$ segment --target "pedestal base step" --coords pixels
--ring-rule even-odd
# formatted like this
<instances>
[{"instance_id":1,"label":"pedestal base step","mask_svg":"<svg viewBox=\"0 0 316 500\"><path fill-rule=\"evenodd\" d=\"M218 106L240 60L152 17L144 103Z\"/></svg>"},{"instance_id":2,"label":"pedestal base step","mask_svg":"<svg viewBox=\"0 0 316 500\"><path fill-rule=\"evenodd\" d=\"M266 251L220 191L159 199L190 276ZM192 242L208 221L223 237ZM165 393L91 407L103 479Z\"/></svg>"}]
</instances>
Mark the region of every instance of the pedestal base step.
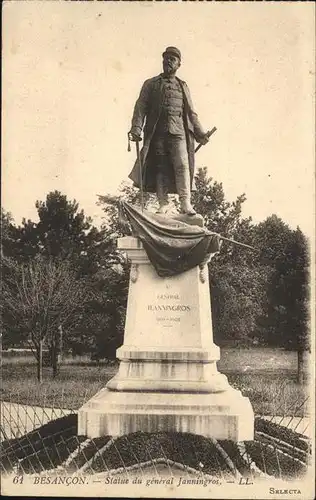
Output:
<instances>
[{"instance_id":1,"label":"pedestal base step","mask_svg":"<svg viewBox=\"0 0 316 500\"><path fill-rule=\"evenodd\" d=\"M150 393L116 392L103 388L78 410L78 434L93 438L105 435L119 436L139 431L148 432L188 432L218 439L227 439L235 441L253 440L254 418L253 411L248 398L243 397L239 391L231 388L223 392L212 394Z\"/></svg>"}]
</instances>

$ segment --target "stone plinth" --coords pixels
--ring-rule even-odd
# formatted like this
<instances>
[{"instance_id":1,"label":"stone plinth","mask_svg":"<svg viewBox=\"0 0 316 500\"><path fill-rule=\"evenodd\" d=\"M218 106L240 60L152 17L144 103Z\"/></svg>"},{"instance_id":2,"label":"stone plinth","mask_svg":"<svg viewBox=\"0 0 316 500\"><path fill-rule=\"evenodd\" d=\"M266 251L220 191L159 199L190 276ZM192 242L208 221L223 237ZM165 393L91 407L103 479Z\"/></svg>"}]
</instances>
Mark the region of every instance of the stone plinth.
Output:
<instances>
[{"instance_id":1,"label":"stone plinth","mask_svg":"<svg viewBox=\"0 0 316 500\"><path fill-rule=\"evenodd\" d=\"M229 386L226 376L218 372L216 364L220 357L220 351L213 341L211 310L207 266L203 269L197 267L174 277L162 278L157 275L138 239L129 237L119 239L119 248L127 254L132 262L124 338L124 344L116 351L121 364L117 373L106 386L79 410L78 433L96 437L106 434L116 436L141 430L145 432L166 431L191 432L220 439L245 440L253 439L254 416L249 400Z\"/></svg>"}]
</instances>

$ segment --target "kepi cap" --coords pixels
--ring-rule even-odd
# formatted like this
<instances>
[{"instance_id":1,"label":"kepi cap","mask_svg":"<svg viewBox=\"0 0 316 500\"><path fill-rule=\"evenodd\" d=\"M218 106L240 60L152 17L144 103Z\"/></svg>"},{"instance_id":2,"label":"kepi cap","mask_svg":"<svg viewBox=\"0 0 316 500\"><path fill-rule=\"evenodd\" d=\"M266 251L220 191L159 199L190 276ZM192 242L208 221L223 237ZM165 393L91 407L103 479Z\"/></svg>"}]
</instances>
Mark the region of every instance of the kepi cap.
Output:
<instances>
[{"instance_id":1,"label":"kepi cap","mask_svg":"<svg viewBox=\"0 0 316 500\"><path fill-rule=\"evenodd\" d=\"M170 53L178 57L181 62L181 53L179 49L173 46L168 46L163 53L163 57L164 56Z\"/></svg>"}]
</instances>

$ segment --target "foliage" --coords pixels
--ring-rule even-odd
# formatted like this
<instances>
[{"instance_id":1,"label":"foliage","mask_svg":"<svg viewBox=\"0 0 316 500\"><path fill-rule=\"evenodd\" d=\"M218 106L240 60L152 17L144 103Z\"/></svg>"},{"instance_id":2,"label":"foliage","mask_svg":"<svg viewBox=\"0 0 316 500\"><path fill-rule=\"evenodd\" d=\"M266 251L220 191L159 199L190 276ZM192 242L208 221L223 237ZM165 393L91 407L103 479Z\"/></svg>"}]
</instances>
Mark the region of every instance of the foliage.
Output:
<instances>
[{"instance_id":1,"label":"foliage","mask_svg":"<svg viewBox=\"0 0 316 500\"><path fill-rule=\"evenodd\" d=\"M117 332L123 332L119 321L115 324L118 312L122 317L121 309L124 305L125 294L118 290L120 281L124 289L127 273L122 277L121 255L117 252L110 232L100 231L93 227L91 219L84 214L75 200L70 201L57 190L48 194L45 201L36 201L39 221L37 223L23 220L22 225L16 228L12 225L10 216L3 211L2 217L5 222L4 254L12 262L11 270L6 275L12 274L14 267L24 266L24 274L29 266L36 266L35 262L47 260L46 273L54 266L65 273L65 285L64 289L66 294L70 266L73 279L77 279L83 288L89 289L89 301L84 300L84 307L77 308L72 317L71 325L66 322L63 323L63 342L65 350L69 348L76 352L91 352L96 344L96 339L104 337L103 344L111 344L111 357L115 351L113 339ZM6 345L16 345L25 339L29 332L22 328L21 322L16 322L8 310L4 318L5 341ZM67 269L60 268L60 262L67 262ZM55 338L51 335L45 337L47 343ZM114 266L119 265L118 270Z\"/></svg>"},{"instance_id":2,"label":"foliage","mask_svg":"<svg viewBox=\"0 0 316 500\"><path fill-rule=\"evenodd\" d=\"M263 443L262 441L246 441L246 449L251 458L259 469L268 475L271 476L288 480L299 477L307 472L307 468L305 464L295 461L293 457L280 451L277 447Z\"/></svg>"},{"instance_id":3,"label":"foliage","mask_svg":"<svg viewBox=\"0 0 316 500\"><path fill-rule=\"evenodd\" d=\"M285 332L289 332L285 344L287 347L301 350L310 350L311 346L310 343L309 302L310 298L309 283L309 256L307 239L298 227L293 233L291 241L287 249L286 258L286 266L278 264L277 271L284 284L284 299L283 297L284 306L287 310Z\"/></svg>"},{"instance_id":4,"label":"foliage","mask_svg":"<svg viewBox=\"0 0 316 500\"><path fill-rule=\"evenodd\" d=\"M194 478L204 485L204 474L211 475L215 483L224 478L233 480L239 475L256 479L263 473L284 479L295 479L306 473L309 455L300 449L301 459L296 460L296 453L300 450L295 446L302 441L298 434L281 426L277 426L265 421L265 435L258 434L258 426L263 419L255 419L255 441L245 441L245 451L235 443L229 440L218 440L190 433L164 432L149 433L140 431L114 438L108 435L86 441L85 436L76 436L77 415L71 415L55 420L20 438L2 442L1 468L4 473L8 473L17 468L17 473L28 474L50 471L56 478L58 474L68 475L74 473L89 462L88 473L115 471L117 473L126 473L129 467L140 469L146 464L155 467L159 464L180 467L190 475L193 469L199 474ZM278 440L280 436L286 440L282 443ZM253 471L253 463L257 466L258 470ZM267 438L272 444L266 442Z\"/></svg>"},{"instance_id":5,"label":"foliage","mask_svg":"<svg viewBox=\"0 0 316 500\"><path fill-rule=\"evenodd\" d=\"M219 342L235 339L244 342L260 341L260 343L302 350L310 348L309 315L308 305L309 297L309 264L308 241L299 228L293 231L276 215L269 216L263 223L253 225L251 218L242 219L242 205L246 199L244 194L231 203L226 201L222 185L208 177L206 168L199 170L196 177L197 190L193 195L193 200L196 210L203 215L207 228L229 238L254 246L256 250L252 251L224 241L219 255L213 258L209 267L213 313L213 323L215 339Z\"/></svg>"},{"instance_id":6,"label":"foliage","mask_svg":"<svg viewBox=\"0 0 316 500\"><path fill-rule=\"evenodd\" d=\"M246 265L222 264L219 262L211 263L209 269L210 276L213 322L214 340L220 344L229 340L234 341L239 341L239 344L246 343L261 342L259 323L264 311L264 306L266 298L265 293L265 287L267 276L269 270L265 266L251 267Z\"/></svg>"},{"instance_id":7,"label":"foliage","mask_svg":"<svg viewBox=\"0 0 316 500\"><path fill-rule=\"evenodd\" d=\"M120 215L119 205L121 201L125 201L133 205L140 207L140 191L130 184L123 181L119 187L119 195L98 195L98 205L102 207L104 213L103 220L103 230L108 234L112 235L113 238L117 238L126 234L126 227L122 223ZM154 195L144 191L143 196L144 209L153 209L158 206Z\"/></svg>"},{"instance_id":8,"label":"foliage","mask_svg":"<svg viewBox=\"0 0 316 500\"><path fill-rule=\"evenodd\" d=\"M264 433L282 440L300 449L309 454L311 451L309 443L303 435L296 431L295 432L292 430L276 423L276 422L266 420L258 416L255 420L256 431L264 432Z\"/></svg>"},{"instance_id":9,"label":"foliage","mask_svg":"<svg viewBox=\"0 0 316 500\"><path fill-rule=\"evenodd\" d=\"M16 240L17 238L17 230L14 224L14 221L11 213L6 211L1 207L1 257L5 256L9 256L13 254Z\"/></svg>"},{"instance_id":10,"label":"foliage","mask_svg":"<svg viewBox=\"0 0 316 500\"><path fill-rule=\"evenodd\" d=\"M213 315L213 328L216 341L221 344L228 341L246 344L252 342L301 350L309 349L309 262L308 241L299 228L293 231L276 214L255 225L251 219L242 217L242 210L246 195L242 194L231 202L227 201L222 184L208 177L206 168L197 170L196 181L197 190L192 193L192 201L197 211L203 215L206 228L234 240L254 246L256 250L247 249L223 240L220 253L212 259L209 269ZM16 227L10 214L2 210L2 251L4 256L22 264L32 262L40 256L53 261L67 260L78 277L84 279L92 294L84 310L78 311L71 328L64 328L64 348L79 354L91 352L95 359L115 356L115 350L122 343L128 289L129 265L124 256L117 248L117 239L130 231L120 218L119 203L121 198L133 204L139 204L139 190L127 183L122 183L117 196L99 195L98 204L103 208L104 218L101 230L96 229L75 200L69 201L66 196L57 191L48 193L45 201L36 201L39 222L23 220L21 226ZM16 346L25 336L25 331L19 331L21 324L8 321L9 312L5 312L3 320L4 340ZM154 195L144 193L145 207L155 210L157 203ZM3 272L4 280L8 271L5 267Z\"/></svg>"},{"instance_id":11,"label":"foliage","mask_svg":"<svg viewBox=\"0 0 316 500\"><path fill-rule=\"evenodd\" d=\"M263 221L255 228L257 245L260 249L260 258L270 266L266 289L267 297L265 305L265 318L262 324L263 337L268 344L297 349L309 349L309 316L308 312L309 290L309 256L307 239L298 227L294 232L275 214Z\"/></svg>"},{"instance_id":12,"label":"foliage","mask_svg":"<svg viewBox=\"0 0 316 500\"><path fill-rule=\"evenodd\" d=\"M216 441L210 440L202 436L186 433L164 432L149 433L143 432L137 432L120 437L108 448L103 456L97 455L92 464L93 470L100 472L106 469L117 469L121 467L127 467L139 463L150 461L154 459L164 458L199 470L199 464L204 464L203 472L207 474L211 474L215 477L232 474L221 452L221 448Z\"/></svg>"},{"instance_id":13,"label":"foliage","mask_svg":"<svg viewBox=\"0 0 316 500\"><path fill-rule=\"evenodd\" d=\"M63 463L69 456L80 444L81 438L75 435L65 439L62 439L58 442L50 445L45 444L40 450L30 455L19 461L18 466L18 473L32 474L55 469Z\"/></svg>"},{"instance_id":14,"label":"foliage","mask_svg":"<svg viewBox=\"0 0 316 500\"><path fill-rule=\"evenodd\" d=\"M250 343L260 338L259 322L264 312L265 298L265 287L270 268L258 261L257 252L228 242L223 241L220 253L213 258L209 266L213 317L213 327L215 340L219 343L229 340L237 340ZM197 170L196 185L197 189L191 197L196 210L203 216L206 228L228 238L244 243L252 245L254 241L254 227L250 218L242 219L242 206L246 199L244 194L238 196L236 200L232 202L226 201L222 184L215 181L207 175L207 168Z\"/></svg>"},{"instance_id":15,"label":"foliage","mask_svg":"<svg viewBox=\"0 0 316 500\"><path fill-rule=\"evenodd\" d=\"M70 262L66 260L58 261L46 258L42 256L38 256L28 263L17 264L15 260L4 258L5 272L2 288L2 312L8 325L14 325L14 329L27 340L39 364L39 380L41 377L40 373L42 358L43 342L50 343L57 329L62 325L69 329L76 323L78 312L83 311L89 297L89 292L86 282L78 279ZM10 335L9 331L5 330L6 335Z\"/></svg>"},{"instance_id":16,"label":"foliage","mask_svg":"<svg viewBox=\"0 0 316 500\"><path fill-rule=\"evenodd\" d=\"M52 259L66 259L71 260L74 267L76 266L80 269L80 273L85 275L95 271L97 263L95 256L97 252L97 248L101 240L98 230L92 225L92 221L90 217L86 217L83 210L79 210L79 206L76 200L69 201L66 196L57 191L48 193L45 201L36 201L36 205L39 221L37 222L22 220L22 225L17 228L17 239L14 257L23 262L30 260L39 254Z\"/></svg>"},{"instance_id":17,"label":"foliage","mask_svg":"<svg viewBox=\"0 0 316 500\"><path fill-rule=\"evenodd\" d=\"M77 414L70 414L70 415L53 420L37 429L33 430L22 437L2 442L1 465L3 472L9 472L15 466L19 465L22 471L28 473L39 472L43 470L52 468L59 465L58 460L61 450L55 451L57 446L66 442L68 446L63 449L64 459L68 456L71 451L71 441L77 432ZM78 438L75 443L78 445Z\"/></svg>"},{"instance_id":18,"label":"foliage","mask_svg":"<svg viewBox=\"0 0 316 500\"><path fill-rule=\"evenodd\" d=\"M93 279L93 297L89 302L85 311L73 332L71 336L67 335L66 347L70 349L73 354L82 354L86 352L90 352L93 358L97 360L102 358L115 359L116 355L116 350L123 342L128 283L128 271L129 267L127 263L123 261L122 264L103 268L98 271Z\"/></svg>"}]
</instances>

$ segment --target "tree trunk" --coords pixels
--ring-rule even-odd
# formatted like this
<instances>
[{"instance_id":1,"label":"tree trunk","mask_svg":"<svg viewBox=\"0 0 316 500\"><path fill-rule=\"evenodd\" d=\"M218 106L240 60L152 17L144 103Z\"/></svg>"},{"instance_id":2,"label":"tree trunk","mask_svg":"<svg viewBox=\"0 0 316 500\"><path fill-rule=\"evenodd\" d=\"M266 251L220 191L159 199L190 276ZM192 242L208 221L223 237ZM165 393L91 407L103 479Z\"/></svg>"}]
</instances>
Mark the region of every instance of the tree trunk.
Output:
<instances>
[{"instance_id":1,"label":"tree trunk","mask_svg":"<svg viewBox=\"0 0 316 500\"><path fill-rule=\"evenodd\" d=\"M53 361L52 365L53 371L53 378L55 378L58 374L58 357L56 353L56 350L54 350L53 355Z\"/></svg>"},{"instance_id":2,"label":"tree trunk","mask_svg":"<svg viewBox=\"0 0 316 500\"><path fill-rule=\"evenodd\" d=\"M57 341L56 336L57 338L57 332L54 332L53 335L51 347L51 353L52 373L53 378L55 378L57 376L58 370L58 366L57 347Z\"/></svg>"},{"instance_id":3,"label":"tree trunk","mask_svg":"<svg viewBox=\"0 0 316 500\"><path fill-rule=\"evenodd\" d=\"M62 361L63 355L63 330L62 325L59 325L59 358L59 363L63 362Z\"/></svg>"},{"instance_id":4,"label":"tree trunk","mask_svg":"<svg viewBox=\"0 0 316 500\"><path fill-rule=\"evenodd\" d=\"M308 353L302 349L298 349L297 354L297 381L299 384L303 384L305 380L305 373L307 369L305 361L305 355Z\"/></svg>"},{"instance_id":5,"label":"tree trunk","mask_svg":"<svg viewBox=\"0 0 316 500\"><path fill-rule=\"evenodd\" d=\"M53 378L54 378L58 375L60 367L60 363L62 358L62 327L60 324L58 328L54 333L52 341L52 358Z\"/></svg>"},{"instance_id":6,"label":"tree trunk","mask_svg":"<svg viewBox=\"0 0 316 500\"><path fill-rule=\"evenodd\" d=\"M37 379L40 384L42 381L42 369L43 351L43 342L41 339L39 342L39 346L37 350Z\"/></svg>"}]
</instances>

